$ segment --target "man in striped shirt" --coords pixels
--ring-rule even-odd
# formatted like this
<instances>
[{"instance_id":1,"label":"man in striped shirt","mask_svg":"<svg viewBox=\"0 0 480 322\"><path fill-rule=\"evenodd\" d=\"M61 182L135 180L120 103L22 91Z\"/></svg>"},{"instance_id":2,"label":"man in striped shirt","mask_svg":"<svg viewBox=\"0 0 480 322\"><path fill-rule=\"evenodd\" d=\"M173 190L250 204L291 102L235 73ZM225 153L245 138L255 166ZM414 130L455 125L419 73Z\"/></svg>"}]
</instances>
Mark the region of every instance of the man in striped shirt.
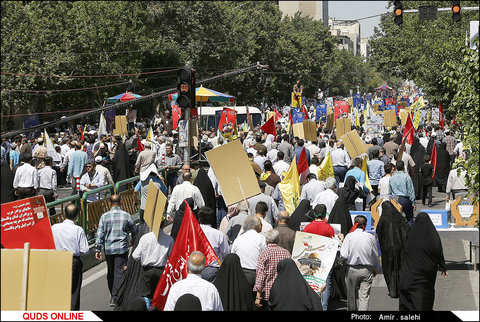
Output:
<instances>
[{"instance_id":1,"label":"man in striped shirt","mask_svg":"<svg viewBox=\"0 0 480 322\"><path fill-rule=\"evenodd\" d=\"M278 245L279 237L279 232L276 230L270 230L265 233L265 235L267 246L260 253L258 257L257 263L255 284L253 289L256 293L255 305L261 310L268 310L267 306L271 288L277 276L277 265L280 260L291 257L290 252L284 248Z\"/></svg>"},{"instance_id":2,"label":"man in striped shirt","mask_svg":"<svg viewBox=\"0 0 480 322\"><path fill-rule=\"evenodd\" d=\"M119 195L111 195L111 210L101 216L98 226L95 246L96 250L95 257L99 260L103 260L102 252L102 248L104 249L107 266L107 281L109 290L111 294L110 307L115 305L122 274L128 258L129 248L129 234L131 233L133 241L137 231L136 227L132 219L130 214L120 209L120 203L121 199Z\"/></svg>"}]
</instances>

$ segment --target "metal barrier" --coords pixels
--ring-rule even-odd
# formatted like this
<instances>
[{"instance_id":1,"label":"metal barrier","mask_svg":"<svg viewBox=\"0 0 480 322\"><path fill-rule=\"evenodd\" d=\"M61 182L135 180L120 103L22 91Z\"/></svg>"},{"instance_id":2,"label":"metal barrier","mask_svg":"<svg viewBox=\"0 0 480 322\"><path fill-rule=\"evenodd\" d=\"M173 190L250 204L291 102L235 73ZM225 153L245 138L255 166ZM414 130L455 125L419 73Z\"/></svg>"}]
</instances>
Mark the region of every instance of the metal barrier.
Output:
<instances>
[{"instance_id":1,"label":"metal barrier","mask_svg":"<svg viewBox=\"0 0 480 322\"><path fill-rule=\"evenodd\" d=\"M83 212L83 217L84 219L82 227L87 235L87 238L95 235L101 215L106 212L110 209L110 205L109 201L113 187L112 183L92 190L83 192L81 200L81 205ZM98 201L87 202L87 197L94 194L98 194Z\"/></svg>"},{"instance_id":2,"label":"metal barrier","mask_svg":"<svg viewBox=\"0 0 480 322\"><path fill-rule=\"evenodd\" d=\"M139 180L139 176L135 176L118 182L114 184L110 184L93 190L83 192L82 197L77 194L58 200L51 202L46 205L47 209L61 205L61 212L50 217L50 221L51 225L62 222L65 218L64 211L65 204L73 202L79 207L78 223L84 230L90 243L95 236L100 218L103 214L110 210L110 197L114 194L119 194L121 198L121 208L132 215L137 214L139 209L139 205L134 203L137 201L136 193L133 188L121 191L121 187L126 186ZM98 201L88 202L87 198L93 194L98 194Z\"/></svg>"},{"instance_id":3,"label":"metal barrier","mask_svg":"<svg viewBox=\"0 0 480 322\"><path fill-rule=\"evenodd\" d=\"M77 195L73 195L65 198L54 201L46 204L47 209L61 205L61 212L54 215L55 216L50 216L50 221L51 225L52 225L56 223L61 223L65 219L64 212L64 204L74 202L81 210L80 206L81 202L80 197L77 193ZM83 218L80 214L79 219Z\"/></svg>"}]
</instances>

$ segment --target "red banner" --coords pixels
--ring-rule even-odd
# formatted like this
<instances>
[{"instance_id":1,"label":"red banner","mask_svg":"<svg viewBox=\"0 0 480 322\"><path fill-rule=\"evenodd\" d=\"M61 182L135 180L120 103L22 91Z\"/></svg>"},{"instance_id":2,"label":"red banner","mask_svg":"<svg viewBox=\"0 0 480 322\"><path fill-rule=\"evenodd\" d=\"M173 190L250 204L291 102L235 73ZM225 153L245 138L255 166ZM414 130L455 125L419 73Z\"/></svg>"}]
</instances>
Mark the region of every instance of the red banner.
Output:
<instances>
[{"instance_id":1,"label":"red banner","mask_svg":"<svg viewBox=\"0 0 480 322\"><path fill-rule=\"evenodd\" d=\"M229 108L223 108L218 127L219 130L223 132L223 126L229 124L233 127L235 123L237 115L237 111Z\"/></svg>"},{"instance_id":2,"label":"red banner","mask_svg":"<svg viewBox=\"0 0 480 322\"><path fill-rule=\"evenodd\" d=\"M23 249L24 243L29 242L31 249L55 249L55 245L53 237L48 213L43 195L33 197L2 204L1 207L1 243L3 247L11 249L15 248L19 248Z\"/></svg>"},{"instance_id":3,"label":"red banner","mask_svg":"<svg viewBox=\"0 0 480 322\"><path fill-rule=\"evenodd\" d=\"M182 113L181 108L177 105L176 104L172 106L172 116L173 126L173 130L177 130L178 126L178 122L181 118L182 117Z\"/></svg>"},{"instance_id":4,"label":"red banner","mask_svg":"<svg viewBox=\"0 0 480 322\"><path fill-rule=\"evenodd\" d=\"M335 101L334 106L334 123L336 120L341 114L346 113L347 118L348 117L349 107L348 102L344 101Z\"/></svg>"},{"instance_id":5,"label":"red banner","mask_svg":"<svg viewBox=\"0 0 480 322\"><path fill-rule=\"evenodd\" d=\"M185 214L172 250L162 274L156 288L151 304L162 311L167 299L170 288L176 282L186 278L188 273L187 266L188 258L191 253L195 251L200 251L205 255L206 261L205 266L218 259L213 249L204 233L194 215L189 205L184 201L186 205Z\"/></svg>"}]
</instances>

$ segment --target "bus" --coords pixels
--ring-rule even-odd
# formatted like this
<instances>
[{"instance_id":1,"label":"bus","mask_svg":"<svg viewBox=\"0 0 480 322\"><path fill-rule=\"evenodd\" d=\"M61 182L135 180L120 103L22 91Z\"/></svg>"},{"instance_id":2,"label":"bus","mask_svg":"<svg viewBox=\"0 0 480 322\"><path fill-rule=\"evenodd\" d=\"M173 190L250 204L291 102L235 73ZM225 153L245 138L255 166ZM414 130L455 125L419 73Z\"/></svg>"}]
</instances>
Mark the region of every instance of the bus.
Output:
<instances>
[{"instance_id":1,"label":"bus","mask_svg":"<svg viewBox=\"0 0 480 322\"><path fill-rule=\"evenodd\" d=\"M197 110L199 117L199 125L207 129L216 128L218 124L218 120L216 120L216 114L220 115L224 107L237 110L237 124L239 125L246 121L247 117L246 110L247 112L247 106L237 106L233 107L229 106L220 106L216 107L210 106L199 106ZM248 106L249 113L252 117L252 122L254 127L257 125L261 125L262 118L260 109L252 106Z\"/></svg>"}]
</instances>

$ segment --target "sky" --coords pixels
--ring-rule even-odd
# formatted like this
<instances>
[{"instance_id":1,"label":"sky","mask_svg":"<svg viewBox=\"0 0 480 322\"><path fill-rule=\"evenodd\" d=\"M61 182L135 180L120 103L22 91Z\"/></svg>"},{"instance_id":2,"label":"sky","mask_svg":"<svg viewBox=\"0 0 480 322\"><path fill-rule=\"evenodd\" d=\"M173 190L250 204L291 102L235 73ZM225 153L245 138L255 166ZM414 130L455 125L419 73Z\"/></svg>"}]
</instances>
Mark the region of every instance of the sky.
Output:
<instances>
[{"instance_id":1,"label":"sky","mask_svg":"<svg viewBox=\"0 0 480 322\"><path fill-rule=\"evenodd\" d=\"M355 20L387 12L388 1L328 1L328 14L329 18L334 18L340 20ZM360 36L363 38L372 36L374 32L374 26L378 25L380 21L380 16L362 20L360 20Z\"/></svg>"}]
</instances>

